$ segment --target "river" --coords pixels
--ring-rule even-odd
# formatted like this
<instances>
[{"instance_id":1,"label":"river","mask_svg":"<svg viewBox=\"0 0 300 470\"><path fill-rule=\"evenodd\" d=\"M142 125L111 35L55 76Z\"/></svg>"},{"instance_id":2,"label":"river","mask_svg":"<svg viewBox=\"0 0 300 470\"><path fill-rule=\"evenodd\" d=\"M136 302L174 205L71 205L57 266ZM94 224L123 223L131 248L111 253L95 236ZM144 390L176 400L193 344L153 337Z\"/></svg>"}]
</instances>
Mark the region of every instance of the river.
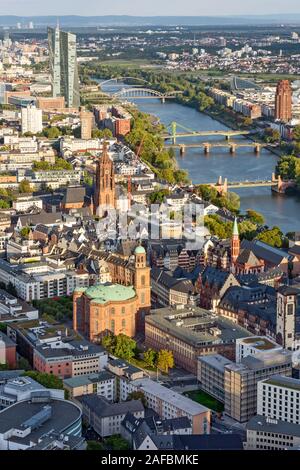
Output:
<instances>
[{"instance_id":1,"label":"river","mask_svg":"<svg viewBox=\"0 0 300 470\"><path fill-rule=\"evenodd\" d=\"M176 157L180 168L187 170L193 183L198 184L212 182L216 182L220 176L227 177L229 181L241 181L270 180L276 164L277 156L263 148L260 154L256 156L251 148L239 148L234 156L225 148L212 148L209 156L205 155L202 148L187 148L184 156L180 156L178 150ZM240 197L242 211L251 208L258 211L264 215L266 222L269 226L279 226L284 233L291 231L300 230L300 197L279 195L272 193L270 187L262 188L253 188L233 189ZM227 127L208 116L193 109L167 100L164 105L158 100L140 99L135 101L140 110L157 116L161 122L168 126L173 120L189 129L198 130L223 130ZM185 138L177 139L177 143L199 141L199 137L195 138ZM115 92L121 85L106 88L104 84L103 91ZM221 137L203 137L204 141L219 139ZM179 128L177 132L183 132Z\"/></svg>"}]
</instances>

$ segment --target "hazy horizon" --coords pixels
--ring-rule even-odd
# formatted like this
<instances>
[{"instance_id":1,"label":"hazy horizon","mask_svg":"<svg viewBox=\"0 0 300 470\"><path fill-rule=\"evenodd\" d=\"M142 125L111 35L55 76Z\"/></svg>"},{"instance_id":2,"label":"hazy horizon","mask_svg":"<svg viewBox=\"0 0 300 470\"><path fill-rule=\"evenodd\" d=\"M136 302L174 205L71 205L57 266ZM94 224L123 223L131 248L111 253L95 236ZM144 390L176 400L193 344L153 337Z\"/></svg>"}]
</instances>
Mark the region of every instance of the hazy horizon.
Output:
<instances>
[{"instance_id":1,"label":"hazy horizon","mask_svg":"<svg viewBox=\"0 0 300 470\"><path fill-rule=\"evenodd\" d=\"M250 16L257 15L300 14L300 4L299 0L287 0L284 2L277 0L253 0L246 6L239 0L211 0L203 5L199 0L166 0L163 2L160 0L153 0L150 2L147 0L114 0L113 5L109 4L104 4L98 0L87 0L83 3L82 0L52 0L51 2L43 0L0 0L1 12L1 16L41 16L56 15L63 16L67 15L86 16L105 16L118 15L141 16L209 16L215 17L222 16Z\"/></svg>"}]
</instances>

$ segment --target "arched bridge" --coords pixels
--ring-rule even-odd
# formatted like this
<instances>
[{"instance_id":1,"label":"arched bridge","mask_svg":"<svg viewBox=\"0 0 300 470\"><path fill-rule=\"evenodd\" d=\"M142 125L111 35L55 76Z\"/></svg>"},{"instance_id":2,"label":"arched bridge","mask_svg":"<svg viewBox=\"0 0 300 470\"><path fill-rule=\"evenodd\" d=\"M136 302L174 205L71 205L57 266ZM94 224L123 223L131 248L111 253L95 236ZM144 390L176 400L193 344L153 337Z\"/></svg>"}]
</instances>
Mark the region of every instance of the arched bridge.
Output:
<instances>
[{"instance_id":1,"label":"arched bridge","mask_svg":"<svg viewBox=\"0 0 300 470\"><path fill-rule=\"evenodd\" d=\"M134 81L140 82L146 84L144 83L149 83L147 80L135 77L128 76L126 77L119 77L111 78L100 83L101 88L103 85L108 86L115 86L114 84L118 83L119 82L124 82L129 80Z\"/></svg>"},{"instance_id":2,"label":"arched bridge","mask_svg":"<svg viewBox=\"0 0 300 470\"><path fill-rule=\"evenodd\" d=\"M183 93L179 91L175 91L164 93L148 88L132 87L134 88L125 88L111 95L116 98L123 98L146 99L161 99L164 103L166 99L172 99L176 97L176 95Z\"/></svg>"}]
</instances>

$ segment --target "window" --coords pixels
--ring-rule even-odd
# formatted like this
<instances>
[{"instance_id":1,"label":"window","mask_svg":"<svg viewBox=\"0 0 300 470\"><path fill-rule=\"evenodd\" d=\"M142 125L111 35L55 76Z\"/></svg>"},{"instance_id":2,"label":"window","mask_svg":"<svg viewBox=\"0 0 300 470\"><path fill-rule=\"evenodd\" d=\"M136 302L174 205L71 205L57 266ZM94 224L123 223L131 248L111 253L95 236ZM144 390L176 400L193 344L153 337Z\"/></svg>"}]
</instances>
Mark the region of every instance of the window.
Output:
<instances>
[{"instance_id":1,"label":"window","mask_svg":"<svg viewBox=\"0 0 300 470\"><path fill-rule=\"evenodd\" d=\"M145 286L146 281L145 276L146 275L142 275L141 278L141 285L144 286Z\"/></svg>"},{"instance_id":2,"label":"window","mask_svg":"<svg viewBox=\"0 0 300 470\"><path fill-rule=\"evenodd\" d=\"M111 320L111 330L113 334L115 331L115 320Z\"/></svg>"},{"instance_id":3,"label":"window","mask_svg":"<svg viewBox=\"0 0 300 470\"><path fill-rule=\"evenodd\" d=\"M126 321L124 318L122 321L122 329L125 329L126 327Z\"/></svg>"}]
</instances>

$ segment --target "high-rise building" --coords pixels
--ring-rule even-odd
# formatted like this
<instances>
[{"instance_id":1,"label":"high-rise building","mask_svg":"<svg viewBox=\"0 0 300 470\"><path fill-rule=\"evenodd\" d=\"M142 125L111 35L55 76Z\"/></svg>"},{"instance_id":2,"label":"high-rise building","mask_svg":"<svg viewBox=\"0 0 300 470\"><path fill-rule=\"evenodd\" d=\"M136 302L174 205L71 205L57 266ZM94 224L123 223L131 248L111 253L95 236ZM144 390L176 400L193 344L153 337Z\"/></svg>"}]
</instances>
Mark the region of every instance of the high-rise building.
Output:
<instances>
[{"instance_id":1,"label":"high-rise building","mask_svg":"<svg viewBox=\"0 0 300 470\"><path fill-rule=\"evenodd\" d=\"M289 80L282 80L278 82L276 91L275 102L275 119L284 122L289 122L292 117L292 91L291 86Z\"/></svg>"},{"instance_id":2,"label":"high-rise building","mask_svg":"<svg viewBox=\"0 0 300 470\"><path fill-rule=\"evenodd\" d=\"M107 144L104 142L102 157L98 161L96 171L96 184L94 198L94 211L95 215L102 216L107 212L109 208L115 208L115 182L114 165L111 159L108 154Z\"/></svg>"},{"instance_id":3,"label":"high-rise building","mask_svg":"<svg viewBox=\"0 0 300 470\"><path fill-rule=\"evenodd\" d=\"M83 107L82 106L80 114L81 126L81 139L85 139L87 140L91 139L92 135L92 130L94 118L93 113L92 113L88 111Z\"/></svg>"},{"instance_id":4,"label":"high-rise building","mask_svg":"<svg viewBox=\"0 0 300 470\"><path fill-rule=\"evenodd\" d=\"M35 134L42 131L43 127L42 122L42 110L38 109L34 106L29 104L26 108L22 108L21 114L22 122L22 133L30 132L33 134Z\"/></svg>"},{"instance_id":5,"label":"high-rise building","mask_svg":"<svg viewBox=\"0 0 300 470\"><path fill-rule=\"evenodd\" d=\"M63 96L68 107L79 107L80 103L79 84L76 44L76 35L72 34L72 33L60 31L59 27L54 28L48 28L48 38L50 62L50 66L52 78L53 97Z\"/></svg>"}]
</instances>

